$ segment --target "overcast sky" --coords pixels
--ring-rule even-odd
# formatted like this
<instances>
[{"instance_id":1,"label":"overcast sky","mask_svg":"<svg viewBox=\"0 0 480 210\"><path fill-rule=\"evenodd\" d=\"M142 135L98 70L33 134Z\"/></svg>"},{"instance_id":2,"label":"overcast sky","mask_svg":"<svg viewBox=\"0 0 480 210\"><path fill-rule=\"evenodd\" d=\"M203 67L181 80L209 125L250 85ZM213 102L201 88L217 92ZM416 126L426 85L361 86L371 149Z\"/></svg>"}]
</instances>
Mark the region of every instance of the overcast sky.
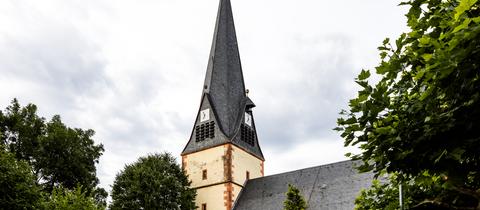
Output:
<instances>
[{"instance_id":1,"label":"overcast sky","mask_svg":"<svg viewBox=\"0 0 480 210\"><path fill-rule=\"evenodd\" d=\"M104 145L105 151L97 168L101 186L109 190L115 176L124 166L147 154L167 151L178 157L188 140L198 110L219 0L0 0L0 109L4 109L15 96L22 104L33 103L39 106L39 114L47 118L59 113L68 126L96 130L95 141ZM374 0L231 0L235 21L246 86L250 91L249 95L256 104L254 113L260 144L266 159L265 168L267 175L343 160L348 149L343 148L343 141L333 129L340 110L347 107L348 100L356 95L355 77L361 69L372 69L379 61L377 48L386 36L394 39L406 30L404 14L407 8L397 7L398 1Z\"/></svg>"}]
</instances>

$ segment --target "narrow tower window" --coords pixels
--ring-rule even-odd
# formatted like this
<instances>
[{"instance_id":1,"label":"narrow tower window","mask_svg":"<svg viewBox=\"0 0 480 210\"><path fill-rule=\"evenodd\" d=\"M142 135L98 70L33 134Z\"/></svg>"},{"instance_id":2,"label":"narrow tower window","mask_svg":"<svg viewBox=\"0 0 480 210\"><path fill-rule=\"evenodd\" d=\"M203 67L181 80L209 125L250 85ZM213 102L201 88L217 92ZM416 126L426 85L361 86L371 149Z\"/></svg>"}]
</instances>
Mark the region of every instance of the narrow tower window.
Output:
<instances>
[{"instance_id":1,"label":"narrow tower window","mask_svg":"<svg viewBox=\"0 0 480 210\"><path fill-rule=\"evenodd\" d=\"M195 128L195 136L196 142L204 141L207 138L214 138L215 136L215 122L213 121L210 122L199 125L198 124Z\"/></svg>"},{"instance_id":2,"label":"narrow tower window","mask_svg":"<svg viewBox=\"0 0 480 210\"><path fill-rule=\"evenodd\" d=\"M206 180L207 178L207 170L206 169L202 171L202 180Z\"/></svg>"},{"instance_id":3,"label":"narrow tower window","mask_svg":"<svg viewBox=\"0 0 480 210\"><path fill-rule=\"evenodd\" d=\"M250 179L250 175L249 171L246 171L246 180L249 180Z\"/></svg>"},{"instance_id":4,"label":"narrow tower window","mask_svg":"<svg viewBox=\"0 0 480 210\"><path fill-rule=\"evenodd\" d=\"M202 205L201 210L207 210L207 204L205 203L203 204Z\"/></svg>"},{"instance_id":5,"label":"narrow tower window","mask_svg":"<svg viewBox=\"0 0 480 210\"><path fill-rule=\"evenodd\" d=\"M247 143L252 146L254 146L255 138L255 131L251 128L250 127L245 125L246 124L242 124L241 127L241 140Z\"/></svg>"}]
</instances>

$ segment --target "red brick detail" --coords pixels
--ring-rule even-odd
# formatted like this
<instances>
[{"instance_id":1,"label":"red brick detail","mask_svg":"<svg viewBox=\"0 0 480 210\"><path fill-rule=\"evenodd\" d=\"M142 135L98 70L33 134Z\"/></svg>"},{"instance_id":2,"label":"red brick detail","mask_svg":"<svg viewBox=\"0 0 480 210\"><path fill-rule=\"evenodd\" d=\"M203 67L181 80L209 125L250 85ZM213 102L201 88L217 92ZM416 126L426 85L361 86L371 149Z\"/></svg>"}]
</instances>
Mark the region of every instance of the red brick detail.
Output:
<instances>
[{"instance_id":1,"label":"red brick detail","mask_svg":"<svg viewBox=\"0 0 480 210\"><path fill-rule=\"evenodd\" d=\"M232 185L233 179L233 169L232 171L233 165L232 161L233 157L233 148L231 144L227 144L223 146L225 150L223 160L224 158L224 178L227 183L224 184L225 188L224 195L224 205L226 208L226 210L231 210L231 209L233 205L233 183Z\"/></svg>"},{"instance_id":2,"label":"red brick detail","mask_svg":"<svg viewBox=\"0 0 480 210\"><path fill-rule=\"evenodd\" d=\"M231 183L225 183L224 186L225 186L224 197L224 205L226 208L226 210L231 210L233 205L233 189L234 191L233 184Z\"/></svg>"},{"instance_id":3,"label":"red brick detail","mask_svg":"<svg viewBox=\"0 0 480 210\"><path fill-rule=\"evenodd\" d=\"M264 162L263 160L260 164L261 169L260 173L261 171L261 175L263 178L264 174Z\"/></svg>"},{"instance_id":4,"label":"red brick detail","mask_svg":"<svg viewBox=\"0 0 480 210\"><path fill-rule=\"evenodd\" d=\"M187 156L185 155L183 156L182 157L182 169L186 171L187 161Z\"/></svg>"},{"instance_id":5,"label":"red brick detail","mask_svg":"<svg viewBox=\"0 0 480 210\"><path fill-rule=\"evenodd\" d=\"M232 178L232 146L231 144L227 144L223 146L225 147L224 155L223 160L224 158L224 180L227 181L233 181Z\"/></svg>"}]
</instances>

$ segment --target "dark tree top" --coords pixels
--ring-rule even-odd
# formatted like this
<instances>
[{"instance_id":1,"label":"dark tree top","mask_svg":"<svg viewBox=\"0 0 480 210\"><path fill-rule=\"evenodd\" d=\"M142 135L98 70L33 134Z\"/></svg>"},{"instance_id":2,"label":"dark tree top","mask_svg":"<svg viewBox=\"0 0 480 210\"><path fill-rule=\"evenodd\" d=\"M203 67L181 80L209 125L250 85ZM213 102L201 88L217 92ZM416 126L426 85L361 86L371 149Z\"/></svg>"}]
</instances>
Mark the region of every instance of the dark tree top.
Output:
<instances>
[{"instance_id":1,"label":"dark tree top","mask_svg":"<svg viewBox=\"0 0 480 210\"><path fill-rule=\"evenodd\" d=\"M184 172L176 162L174 157L167 153L155 154L140 158L134 163L126 166L116 177L112 189L112 203L109 208L113 210L126 209L151 209L190 210L195 209L195 205L194 201L196 196L196 191L190 187L190 182Z\"/></svg>"}]
</instances>

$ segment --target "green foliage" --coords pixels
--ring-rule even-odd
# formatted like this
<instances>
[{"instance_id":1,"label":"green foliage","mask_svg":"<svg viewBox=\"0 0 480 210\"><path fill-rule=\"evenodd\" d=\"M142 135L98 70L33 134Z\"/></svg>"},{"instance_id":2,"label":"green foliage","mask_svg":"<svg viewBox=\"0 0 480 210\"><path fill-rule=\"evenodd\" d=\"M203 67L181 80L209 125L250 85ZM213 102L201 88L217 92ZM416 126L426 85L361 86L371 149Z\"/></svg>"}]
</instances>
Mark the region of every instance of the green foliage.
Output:
<instances>
[{"instance_id":1,"label":"green foliage","mask_svg":"<svg viewBox=\"0 0 480 210\"><path fill-rule=\"evenodd\" d=\"M91 138L94 134L94 130L85 130L68 128L62 123L59 116L54 116L50 122L46 123L45 130L45 135L40 137L40 144L39 151L34 164L39 171L45 181L48 188L52 189L54 185L60 184L68 189L72 189L80 183L89 193L93 191L98 182L95 165L104 150L102 145L97 146Z\"/></svg>"},{"instance_id":2,"label":"green foliage","mask_svg":"<svg viewBox=\"0 0 480 210\"><path fill-rule=\"evenodd\" d=\"M44 203L44 208L50 210L101 210L105 209L105 206L99 205L95 202L93 198L87 195L81 187L77 187L72 190L67 189L62 187L58 187L52 190L52 194L47 202Z\"/></svg>"},{"instance_id":3,"label":"green foliage","mask_svg":"<svg viewBox=\"0 0 480 210\"><path fill-rule=\"evenodd\" d=\"M174 157L167 153L162 154L156 154L141 158L136 162L130 165L125 166L124 170L117 175L112 188L112 203L110 207L112 210L123 209L175 209L188 210L195 209L195 205L194 200L196 196L195 190L190 188L190 182L184 172L176 162Z\"/></svg>"},{"instance_id":4,"label":"green foliage","mask_svg":"<svg viewBox=\"0 0 480 210\"><path fill-rule=\"evenodd\" d=\"M38 209L41 205L42 199L40 189L36 182L35 176L33 175L31 167L24 161L19 161L15 159L13 154L6 152L4 148L0 147L0 209L10 209L14 210L19 209Z\"/></svg>"},{"instance_id":5,"label":"green foliage","mask_svg":"<svg viewBox=\"0 0 480 210\"><path fill-rule=\"evenodd\" d=\"M22 108L15 98L3 113L0 110L0 145L15 156L17 160L25 161L33 168L33 172L36 177L35 180L42 185L45 192L50 193L57 186L62 186L72 190L78 185L83 186L83 190L88 194L94 196L99 203L105 203L107 195L105 190L96 187L98 183L95 165L102 154L104 150L102 145L95 145L92 139L94 132L93 130L84 130L76 128L70 128L63 124L59 116L54 116L48 123L44 118L37 115L37 107L33 104L29 104Z\"/></svg>"},{"instance_id":6,"label":"green foliage","mask_svg":"<svg viewBox=\"0 0 480 210\"><path fill-rule=\"evenodd\" d=\"M106 207L107 205L107 201L108 193L105 189L98 187L91 193L91 195L95 201L98 206L102 206Z\"/></svg>"},{"instance_id":7,"label":"green foliage","mask_svg":"<svg viewBox=\"0 0 480 210\"><path fill-rule=\"evenodd\" d=\"M286 199L284 202L284 210L303 210L307 209L307 205L305 200L301 194L299 189L294 186L289 184L288 186L288 190L286 194Z\"/></svg>"},{"instance_id":8,"label":"green foliage","mask_svg":"<svg viewBox=\"0 0 480 210\"><path fill-rule=\"evenodd\" d=\"M0 134L1 143L6 146L9 151L15 155L17 159L25 160L30 163L33 162L39 146L39 137L43 135L44 131L43 131L45 124L45 119L40 117L36 113L38 108L33 104L29 104L25 107L21 107L17 100L12 100L11 105L6 108L5 113L0 112Z\"/></svg>"},{"instance_id":9,"label":"green foliage","mask_svg":"<svg viewBox=\"0 0 480 210\"><path fill-rule=\"evenodd\" d=\"M359 168L363 171L374 171L377 175L384 172L397 174L405 181L413 180L418 185L440 186L442 190L433 195L426 195L420 203L431 204L452 208L472 208L480 205L480 123L480 3L476 0L455 0L451 1L431 0L411 0L400 4L411 6L407 15L410 32L402 34L392 45L387 38L379 48L382 61L376 68L376 72L382 79L373 86L368 81L369 71L362 71L356 80L361 87L357 97L349 101L350 111L341 111L343 116L337 122L346 146L359 145L362 150L362 154L352 155L353 159L361 159L365 163Z\"/></svg>"},{"instance_id":10,"label":"green foliage","mask_svg":"<svg viewBox=\"0 0 480 210\"><path fill-rule=\"evenodd\" d=\"M374 180L370 189L362 190L362 191L355 201L355 210L397 210L399 206L399 192L398 187L390 183L382 183L378 180Z\"/></svg>"},{"instance_id":11,"label":"green foliage","mask_svg":"<svg viewBox=\"0 0 480 210\"><path fill-rule=\"evenodd\" d=\"M442 206L433 205L432 203L422 203L425 197L430 197L435 195L442 191L441 183L439 180L429 176L423 176L424 179L429 179L430 183L425 182L421 183L413 180L405 181L399 181L401 180L395 173L387 179L379 180L374 180L370 189L363 190L355 201L355 210L395 210L399 208L399 185L402 184L402 189L403 205L404 209L413 209L417 208L424 209L430 208L431 209L442 209Z\"/></svg>"}]
</instances>

